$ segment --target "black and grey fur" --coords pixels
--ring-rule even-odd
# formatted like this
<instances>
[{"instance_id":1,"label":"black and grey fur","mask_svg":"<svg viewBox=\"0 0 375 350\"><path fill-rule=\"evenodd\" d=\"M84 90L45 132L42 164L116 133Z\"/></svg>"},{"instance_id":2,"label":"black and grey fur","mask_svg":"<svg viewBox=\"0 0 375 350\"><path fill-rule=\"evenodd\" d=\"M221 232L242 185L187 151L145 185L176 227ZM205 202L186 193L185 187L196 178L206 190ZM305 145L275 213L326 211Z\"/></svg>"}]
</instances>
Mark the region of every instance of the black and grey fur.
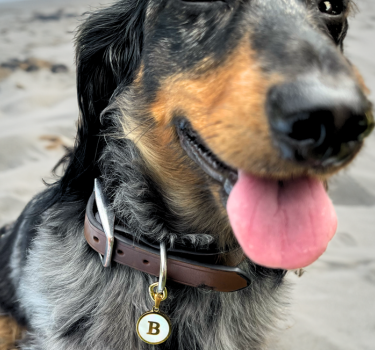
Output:
<instances>
[{"instance_id":1,"label":"black and grey fur","mask_svg":"<svg viewBox=\"0 0 375 350\"><path fill-rule=\"evenodd\" d=\"M11 275L6 274L7 280L2 279L1 290L9 292L2 297L2 307L11 312L16 309L17 319L29 327L29 333L22 346L22 350L61 349L91 349L95 350L114 349L147 349L151 347L140 341L135 332L135 323L142 313L152 308L152 302L148 295L148 286L155 280L145 274L117 264L108 269L102 267L97 254L87 244L83 236L83 216L86 204L82 202L58 203L43 214L35 237L27 254L22 246L25 236L34 234L26 222L24 227L17 230L11 228L2 241L2 250L14 251L10 259ZM164 349L260 349L268 331L274 327L277 314L283 305L280 299L280 287L283 271L270 270L245 262L243 268L250 271L254 278L251 287L243 291L229 294L212 292L168 283L169 296L162 309L170 316L173 326L172 338L165 344L155 348ZM150 214L154 205L149 199L152 190L143 175L131 165L139 160L136 148L125 141L119 144L111 141L107 147L118 167L117 181L125 180L113 201L122 205L121 211L133 217L135 227L140 227L138 219L155 235L161 234L164 228ZM13 249L8 249L12 239L16 242ZM132 213L125 207L133 207ZM21 220L28 216L26 211Z\"/></svg>"},{"instance_id":2,"label":"black and grey fur","mask_svg":"<svg viewBox=\"0 0 375 350\"><path fill-rule=\"evenodd\" d=\"M125 138L120 120L124 114L124 104L127 104L126 117L137 118L137 125L152 125L147 115L142 115L142 106L154 98L160 77L189 69L211 53L218 65L242 38L243 25L254 25L272 11L271 21L287 14L296 18L298 23L302 23L304 10L317 31L327 32L324 22L315 12L316 1L283 0L207 1L198 2L177 0L121 0L109 8L93 13L80 28L77 35L77 76L78 98L81 113L75 147L65 159L66 170L63 177L31 201L16 223L0 230L0 310L14 316L20 324L27 326L28 334L19 347L23 350L131 350L152 348L139 340L135 328L138 317L153 306L148 294L148 287L154 280L151 276L114 263L111 268L103 268L97 254L87 244L83 235L83 225L86 203L92 192L94 178L102 177L118 219L126 223L136 235L148 235L153 240L188 246L215 244L211 231L192 224L195 220L173 210L163 196L142 159L135 143ZM173 324L172 336L166 343L153 348L179 350L257 350L263 347L267 333L274 327L283 305L282 280L286 272L257 266L246 260L241 265L253 278L249 288L240 292L227 294L207 291L175 284L168 284L169 298L163 305ZM144 71L145 90L142 99L133 98L132 83L142 64ZM335 24L335 30L328 34L340 47L347 27L346 20ZM211 197L201 187L200 200L209 202ZM260 50L260 55L271 55L280 43L275 43L274 47L268 47L268 53ZM278 56L277 67L283 66L288 57ZM286 24L290 19L280 21L280 27L289 30ZM256 40L260 40L260 34L254 31Z\"/></svg>"}]
</instances>

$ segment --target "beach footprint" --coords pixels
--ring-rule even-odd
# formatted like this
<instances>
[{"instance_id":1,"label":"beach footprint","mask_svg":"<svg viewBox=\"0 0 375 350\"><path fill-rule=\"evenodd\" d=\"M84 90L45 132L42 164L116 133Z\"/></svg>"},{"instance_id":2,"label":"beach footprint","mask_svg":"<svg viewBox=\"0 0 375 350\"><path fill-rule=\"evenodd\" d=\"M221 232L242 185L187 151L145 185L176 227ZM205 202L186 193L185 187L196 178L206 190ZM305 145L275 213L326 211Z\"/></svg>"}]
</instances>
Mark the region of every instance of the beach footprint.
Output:
<instances>
[{"instance_id":1,"label":"beach footprint","mask_svg":"<svg viewBox=\"0 0 375 350\"><path fill-rule=\"evenodd\" d=\"M358 243L354 235L351 234L346 232L340 232L340 231L336 233L335 240L335 244L340 246L349 247L354 247L358 246Z\"/></svg>"},{"instance_id":2,"label":"beach footprint","mask_svg":"<svg viewBox=\"0 0 375 350\"><path fill-rule=\"evenodd\" d=\"M370 283L374 285L375 285L375 262L373 262L367 267L367 271L364 275L365 280Z\"/></svg>"}]
</instances>

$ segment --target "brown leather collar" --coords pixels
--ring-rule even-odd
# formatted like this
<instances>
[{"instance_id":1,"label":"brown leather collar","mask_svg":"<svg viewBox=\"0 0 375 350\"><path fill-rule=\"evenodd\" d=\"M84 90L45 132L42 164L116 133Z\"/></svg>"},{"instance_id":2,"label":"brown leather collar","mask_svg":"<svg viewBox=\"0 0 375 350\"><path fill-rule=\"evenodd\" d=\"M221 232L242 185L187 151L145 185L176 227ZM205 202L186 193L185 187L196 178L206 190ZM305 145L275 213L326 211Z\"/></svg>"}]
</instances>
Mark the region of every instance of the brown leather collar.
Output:
<instances>
[{"instance_id":1,"label":"brown leather collar","mask_svg":"<svg viewBox=\"0 0 375 350\"><path fill-rule=\"evenodd\" d=\"M190 251L182 249L168 249L167 276L168 279L178 283L194 287L204 288L221 292L231 292L238 291L247 287L250 285L250 278L248 274L239 268L208 263L207 261L217 261L221 253L205 251ZM148 242L141 240L136 241L133 235L123 226L116 225L114 234L115 238L112 260L119 263L154 276L158 276L159 272L160 260L159 250L154 246ZM84 228L84 235L89 245L100 254L104 255L106 248L106 236L100 222L100 217L94 214L95 202L95 198L93 194L87 204Z\"/></svg>"}]
</instances>

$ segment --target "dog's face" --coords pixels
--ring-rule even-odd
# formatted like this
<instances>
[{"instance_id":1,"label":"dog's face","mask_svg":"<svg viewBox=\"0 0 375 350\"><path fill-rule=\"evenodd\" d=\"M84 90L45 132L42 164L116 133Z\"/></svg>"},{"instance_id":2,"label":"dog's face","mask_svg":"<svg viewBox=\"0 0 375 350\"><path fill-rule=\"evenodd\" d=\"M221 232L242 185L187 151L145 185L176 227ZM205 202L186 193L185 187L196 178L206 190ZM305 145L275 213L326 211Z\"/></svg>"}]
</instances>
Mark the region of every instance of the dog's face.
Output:
<instances>
[{"instance_id":1,"label":"dog's face","mask_svg":"<svg viewBox=\"0 0 375 350\"><path fill-rule=\"evenodd\" d=\"M347 20L350 4L347 0L322 1L280 0L256 1L181 1L165 1L149 5L142 69L139 75L139 81L144 84L150 97L149 112L161 137L176 130L187 153L194 158L194 149L189 142L193 137L196 144L204 148L233 169L243 169L255 175L284 179L305 174L318 175L332 174L350 161L359 149L369 123L370 105L365 97L365 88L357 72L343 56L340 51L347 27ZM168 142L178 143L178 139L172 136ZM209 161L216 157L196 156ZM218 172L210 165L206 172Z\"/></svg>"},{"instance_id":2,"label":"dog's face","mask_svg":"<svg viewBox=\"0 0 375 350\"><path fill-rule=\"evenodd\" d=\"M154 0L145 3L142 50L138 67L133 82L117 94L117 106L123 110L123 133L136 143L151 175L158 184L176 215L189 218L189 226L196 231L218 231L225 242L230 241L231 230L226 205L233 188L239 181L244 192L252 181L272 181L283 188L285 182L318 179L324 181L346 165L355 157L373 126L370 102L366 98L366 88L359 74L342 54L342 45L348 27L347 18L352 6L350 0ZM129 88L134 106L129 108ZM125 98L128 108L123 108ZM301 205L310 205L302 200ZM256 182L258 187L265 184ZM316 185L309 183L308 188Z\"/></svg>"}]
</instances>

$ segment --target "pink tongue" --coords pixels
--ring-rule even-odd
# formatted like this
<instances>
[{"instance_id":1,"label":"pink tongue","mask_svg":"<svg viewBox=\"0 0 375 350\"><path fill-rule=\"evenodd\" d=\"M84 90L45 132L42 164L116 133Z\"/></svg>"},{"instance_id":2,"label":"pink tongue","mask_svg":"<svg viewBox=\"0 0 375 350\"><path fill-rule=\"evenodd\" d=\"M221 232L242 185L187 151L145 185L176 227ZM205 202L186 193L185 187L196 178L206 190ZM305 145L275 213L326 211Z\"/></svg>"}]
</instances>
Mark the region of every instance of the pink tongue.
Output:
<instances>
[{"instance_id":1,"label":"pink tongue","mask_svg":"<svg viewBox=\"0 0 375 350\"><path fill-rule=\"evenodd\" d=\"M329 242L334 235L337 227L337 218L332 204L321 182L310 178L304 178L283 182L283 186L279 185L278 181L261 179L239 171L239 178L228 199L227 210L234 233L245 253L251 260L261 265L274 268L295 269L304 267L315 261L326 249Z\"/></svg>"}]
</instances>

